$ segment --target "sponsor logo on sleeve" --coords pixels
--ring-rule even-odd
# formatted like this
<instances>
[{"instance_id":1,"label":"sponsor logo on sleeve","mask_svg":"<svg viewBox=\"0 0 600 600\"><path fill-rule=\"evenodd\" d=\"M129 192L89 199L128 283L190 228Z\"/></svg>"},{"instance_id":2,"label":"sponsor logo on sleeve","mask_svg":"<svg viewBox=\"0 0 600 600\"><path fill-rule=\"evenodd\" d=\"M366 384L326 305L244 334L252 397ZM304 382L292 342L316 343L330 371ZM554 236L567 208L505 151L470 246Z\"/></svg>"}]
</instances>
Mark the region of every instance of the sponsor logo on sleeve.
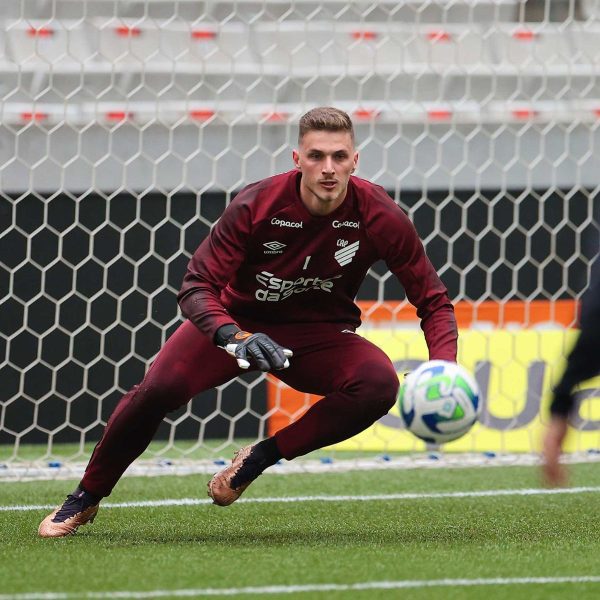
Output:
<instances>
[{"instance_id":1,"label":"sponsor logo on sleeve","mask_svg":"<svg viewBox=\"0 0 600 600\"><path fill-rule=\"evenodd\" d=\"M256 280L262 287L256 290L255 296L257 300L261 301L274 302L283 300L293 295L311 290L316 290L330 293L334 285L334 280L342 276L341 274L328 278L310 277L308 278L300 277L294 280L286 280L278 277L267 271L263 271L256 275Z\"/></svg>"}]
</instances>

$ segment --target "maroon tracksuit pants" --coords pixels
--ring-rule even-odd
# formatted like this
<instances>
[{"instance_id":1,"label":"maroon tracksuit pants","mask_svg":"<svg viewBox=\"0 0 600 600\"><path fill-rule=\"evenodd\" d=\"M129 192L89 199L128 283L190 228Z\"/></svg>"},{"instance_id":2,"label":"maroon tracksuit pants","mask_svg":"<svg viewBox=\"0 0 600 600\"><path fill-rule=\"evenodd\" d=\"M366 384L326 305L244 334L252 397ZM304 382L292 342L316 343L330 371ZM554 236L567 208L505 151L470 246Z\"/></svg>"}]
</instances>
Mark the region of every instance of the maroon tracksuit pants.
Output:
<instances>
[{"instance_id":1,"label":"maroon tracksuit pants","mask_svg":"<svg viewBox=\"0 0 600 600\"><path fill-rule=\"evenodd\" d=\"M267 333L277 343L294 351L289 368L272 373L296 390L324 396L296 421L274 435L282 456L289 460L314 450L346 439L362 431L389 411L395 401L399 383L394 367L388 357L377 347L358 335L348 332L350 328L341 324L301 324L273 325L254 323L239 317L237 322L248 331ZM186 320L167 341L141 382L122 398L109 419L101 440L94 451L82 480L84 489L98 496L107 496L129 465L147 448L166 414L185 404L196 394L227 382L242 372L235 359L219 348L190 322Z\"/></svg>"}]
</instances>

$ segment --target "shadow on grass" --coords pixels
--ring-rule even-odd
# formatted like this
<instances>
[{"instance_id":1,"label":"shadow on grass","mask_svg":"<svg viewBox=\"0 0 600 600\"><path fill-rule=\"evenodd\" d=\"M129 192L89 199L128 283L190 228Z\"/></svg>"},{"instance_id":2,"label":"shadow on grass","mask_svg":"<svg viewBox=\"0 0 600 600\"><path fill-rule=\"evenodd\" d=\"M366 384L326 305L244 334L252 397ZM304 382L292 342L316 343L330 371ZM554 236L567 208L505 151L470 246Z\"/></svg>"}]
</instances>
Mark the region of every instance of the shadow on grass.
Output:
<instances>
[{"instance_id":1,"label":"shadow on grass","mask_svg":"<svg viewBox=\"0 0 600 600\"><path fill-rule=\"evenodd\" d=\"M499 531L493 528L447 524L434 526L413 524L402 527L375 527L368 525L363 528L335 523L322 524L316 529L307 523L294 526L270 527L265 529L235 526L217 528L197 522L193 527L175 527L158 531L156 526L133 524L116 529L95 527L77 536L83 541L84 536L95 543L113 546L175 545L198 544L236 548L272 549L276 547L303 546L335 547L346 546L436 546L441 544L449 546L466 546L492 544L508 544L549 542L558 536L551 528L530 529L524 533L520 526Z\"/></svg>"}]
</instances>

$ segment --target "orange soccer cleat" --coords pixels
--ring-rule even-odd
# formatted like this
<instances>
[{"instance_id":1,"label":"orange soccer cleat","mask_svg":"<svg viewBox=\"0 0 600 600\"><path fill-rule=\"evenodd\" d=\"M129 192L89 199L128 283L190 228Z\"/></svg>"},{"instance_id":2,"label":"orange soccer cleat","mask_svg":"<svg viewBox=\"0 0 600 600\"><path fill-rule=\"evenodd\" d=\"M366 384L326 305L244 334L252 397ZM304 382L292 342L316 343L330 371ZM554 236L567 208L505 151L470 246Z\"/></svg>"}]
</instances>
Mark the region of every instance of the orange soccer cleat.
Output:
<instances>
[{"instance_id":1,"label":"orange soccer cleat","mask_svg":"<svg viewBox=\"0 0 600 600\"><path fill-rule=\"evenodd\" d=\"M237 500L246 489L262 472L269 465L264 463L263 457L257 457L255 451L256 445L250 445L242 448L236 452L231 464L215 474L208 483L208 494L212 499L214 503L220 506L228 506Z\"/></svg>"},{"instance_id":2,"label":"orange soccer cleat","mask_svg":"<svg viewBox=\"0 0 600 600\"><path fill-rule=\"evenodd\" d=\"M78 488L73 494L69 494L63 504L57 508L41 522L38 531L39 537L63 537L75 534L78 528L83 525L93 522L99 508L99 499Z\"/></svg>"}]
</instances>

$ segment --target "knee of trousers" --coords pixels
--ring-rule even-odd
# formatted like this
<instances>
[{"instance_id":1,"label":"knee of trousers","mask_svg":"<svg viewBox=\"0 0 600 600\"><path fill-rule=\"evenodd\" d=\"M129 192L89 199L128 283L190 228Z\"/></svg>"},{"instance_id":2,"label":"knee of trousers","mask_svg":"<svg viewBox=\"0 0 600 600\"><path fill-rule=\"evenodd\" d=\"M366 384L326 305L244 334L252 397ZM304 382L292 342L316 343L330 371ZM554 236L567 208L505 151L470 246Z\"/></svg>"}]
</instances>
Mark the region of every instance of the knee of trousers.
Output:
<instances>
[{"instance_id":1,"label":"knee of trousers","mask_svg":"<svg viewBox=\"0 0 600 600\"><path fill-rule=\"evenodd\" d=\"M399 387L399 380L396 372L391 363L387 364L375 363L375 364L367 362L363 364L357 374L356 380L349 386L348 390L357 400L365 402L369 407L369 409L378 413L382 416L388 412L395 404Z\"/></svg>"},{"instance_id":2,"label":"knee of trousers","mask_svg":"<svg viewBox=\"0 0 600 600\"><path fill-rule=\"evenodd\" d=\"M187 391L181 384L165 382L161 383L154 382L150 384L142 382L136 389L133 401L137 404L149 410L162 412L166 413L177 409L181 406L187 403L189 399Z\"/></svg>"}]
</instances>

